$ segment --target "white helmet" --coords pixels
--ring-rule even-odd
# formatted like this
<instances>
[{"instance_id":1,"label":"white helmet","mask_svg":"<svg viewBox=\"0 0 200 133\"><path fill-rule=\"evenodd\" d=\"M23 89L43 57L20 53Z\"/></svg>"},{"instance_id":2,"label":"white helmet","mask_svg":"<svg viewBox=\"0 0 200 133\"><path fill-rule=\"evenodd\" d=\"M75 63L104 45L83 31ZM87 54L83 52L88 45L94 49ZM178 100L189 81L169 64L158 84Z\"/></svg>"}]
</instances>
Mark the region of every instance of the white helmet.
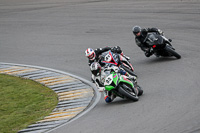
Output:
<instances>
[{"instance_id":1,"label":"white helmet","mask_svg":"<svg viewBox=\"0 0 200 133\"><path fill-rule=\"evenodd\" d=\"M90 60L94 60L96 56L94 50L92 48L88 48L85 52L86 57L90 58L88 59Z\"/></svg>"},{"instance_id":2,"label":"white helmet","mask_svg":"<svg viewBox=\"0 0 200 133\"><path fill-rule=\"evenodd\" d=\"M101 67L99 63L98 62L94 62L90 65L90 69L93 75L98 76L100 75L101 71Z\"/></svg>"}]
</instances>

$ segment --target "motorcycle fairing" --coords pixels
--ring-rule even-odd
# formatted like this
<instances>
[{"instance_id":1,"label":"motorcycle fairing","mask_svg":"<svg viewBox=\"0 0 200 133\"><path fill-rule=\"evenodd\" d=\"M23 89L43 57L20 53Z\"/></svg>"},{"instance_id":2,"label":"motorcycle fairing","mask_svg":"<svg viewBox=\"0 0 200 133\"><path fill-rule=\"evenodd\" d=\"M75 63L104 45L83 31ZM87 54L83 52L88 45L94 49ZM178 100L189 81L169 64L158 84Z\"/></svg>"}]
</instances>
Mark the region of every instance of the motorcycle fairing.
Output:
<instances>
[{"instance_id":1,"label":"motorcycle fairing","mask_svg":"<svg viewBox=\"0 0 200 133\"><path fill-rule=\"evenodd\" d=\"M104 61L102 61L103 63L116 65L117 67L118 63L117 58L116 60L113 56L113 53L110 51L108 51L108 54L104 57Z\"/></svg>"}]
</instances>

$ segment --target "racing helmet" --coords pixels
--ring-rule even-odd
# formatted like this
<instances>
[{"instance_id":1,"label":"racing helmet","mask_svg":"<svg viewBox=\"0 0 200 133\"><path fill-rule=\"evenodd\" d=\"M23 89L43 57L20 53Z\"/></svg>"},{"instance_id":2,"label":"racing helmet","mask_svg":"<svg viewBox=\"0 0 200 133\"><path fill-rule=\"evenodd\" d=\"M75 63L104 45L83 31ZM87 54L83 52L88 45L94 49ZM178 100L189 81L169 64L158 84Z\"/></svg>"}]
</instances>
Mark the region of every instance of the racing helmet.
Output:
<instances>
[{"instance_id":1,"label":"racing helmet","mask_svg":"<svg viewBox=\"0 0 200 133\"><path fill-rule=\"evenodd\" d=\"M133 34L136 36L138 36L138 33L141 32L141 27L136 25L136 27L135 25L132 29Z\"/></svg>"},{"instance_id":2,"label":"racing helmet","mask_svg":"<svg viewBox=\"0 0 200 133\"><path fill-rule=\"evenodd\" d=\"M85 56L89 58L89 60L93 60L92 61L94 60L96 56L95 52L92 48L88 48L85 52Z\"/></svg>"},{"instance_id":3,"label":"racing helmet","mask_svg":"<svg viewBox=\"0 0 200 133\"><path fill-rule=\"evenodd\" d=\"M101 67L99 63L98 62L94 62L90 65L90 69L93 75L98 76L100 75L101 71Z\"/></svg>"}]
</instances>

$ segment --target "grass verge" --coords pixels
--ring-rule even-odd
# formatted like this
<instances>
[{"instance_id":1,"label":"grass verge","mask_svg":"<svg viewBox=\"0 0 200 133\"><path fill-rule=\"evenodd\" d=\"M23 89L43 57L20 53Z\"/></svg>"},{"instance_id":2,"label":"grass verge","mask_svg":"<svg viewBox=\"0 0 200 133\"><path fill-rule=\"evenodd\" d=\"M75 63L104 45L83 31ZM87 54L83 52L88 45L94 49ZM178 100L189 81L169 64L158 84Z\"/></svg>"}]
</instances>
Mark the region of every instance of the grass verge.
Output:
<instances>
[{"instance_id":1,"label":"grass verge","mask_svg":"<svg viewBox=\"0 0 200 133\"><path fill-rule=\"evenodd\" d=\"M15 133L20 130L25 128L29 125L34 123L42 119L46 116L54 109L58 102L57 97L57 95L50 89L42 85L31 80L21 78L7 75L0 74L0 132L3 133Z\"/></svg>"}]
</instances>

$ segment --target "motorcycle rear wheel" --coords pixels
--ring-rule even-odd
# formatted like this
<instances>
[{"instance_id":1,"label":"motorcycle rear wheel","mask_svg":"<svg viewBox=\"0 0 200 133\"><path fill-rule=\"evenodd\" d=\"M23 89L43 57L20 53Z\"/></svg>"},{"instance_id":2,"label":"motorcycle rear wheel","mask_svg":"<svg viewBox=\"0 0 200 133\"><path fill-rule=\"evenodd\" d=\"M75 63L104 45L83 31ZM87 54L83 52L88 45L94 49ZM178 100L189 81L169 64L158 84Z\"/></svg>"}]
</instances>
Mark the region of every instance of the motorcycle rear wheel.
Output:
<instances>
[{"instance_id":1,"label":"motorcycle rear wheel","mask_svg":"<svg viewBox=\"0 0 200 133\"><path fill-rule=\"evenodd\" d=\"M131 93L127 88L121 86L120 85L118 89L119 93L120 93L125 96L125 97L134 101L138 101L139 100L139 96L138 98L137 93L134 94L136 95L132 94ZM131 90L130 87L129 89Z\"/></svg>"},{"instance_id":2,"label":"motorcycle rear wheel","mask_svg":"<svg viewBox=\"0 0 200 133\"><path fill-rule=\"evenodd\" d=\"M130 75L138 77L137 76L137 74L122 64L121 66L124 70L130 74Z\"/></svg>"}]
</instances>

